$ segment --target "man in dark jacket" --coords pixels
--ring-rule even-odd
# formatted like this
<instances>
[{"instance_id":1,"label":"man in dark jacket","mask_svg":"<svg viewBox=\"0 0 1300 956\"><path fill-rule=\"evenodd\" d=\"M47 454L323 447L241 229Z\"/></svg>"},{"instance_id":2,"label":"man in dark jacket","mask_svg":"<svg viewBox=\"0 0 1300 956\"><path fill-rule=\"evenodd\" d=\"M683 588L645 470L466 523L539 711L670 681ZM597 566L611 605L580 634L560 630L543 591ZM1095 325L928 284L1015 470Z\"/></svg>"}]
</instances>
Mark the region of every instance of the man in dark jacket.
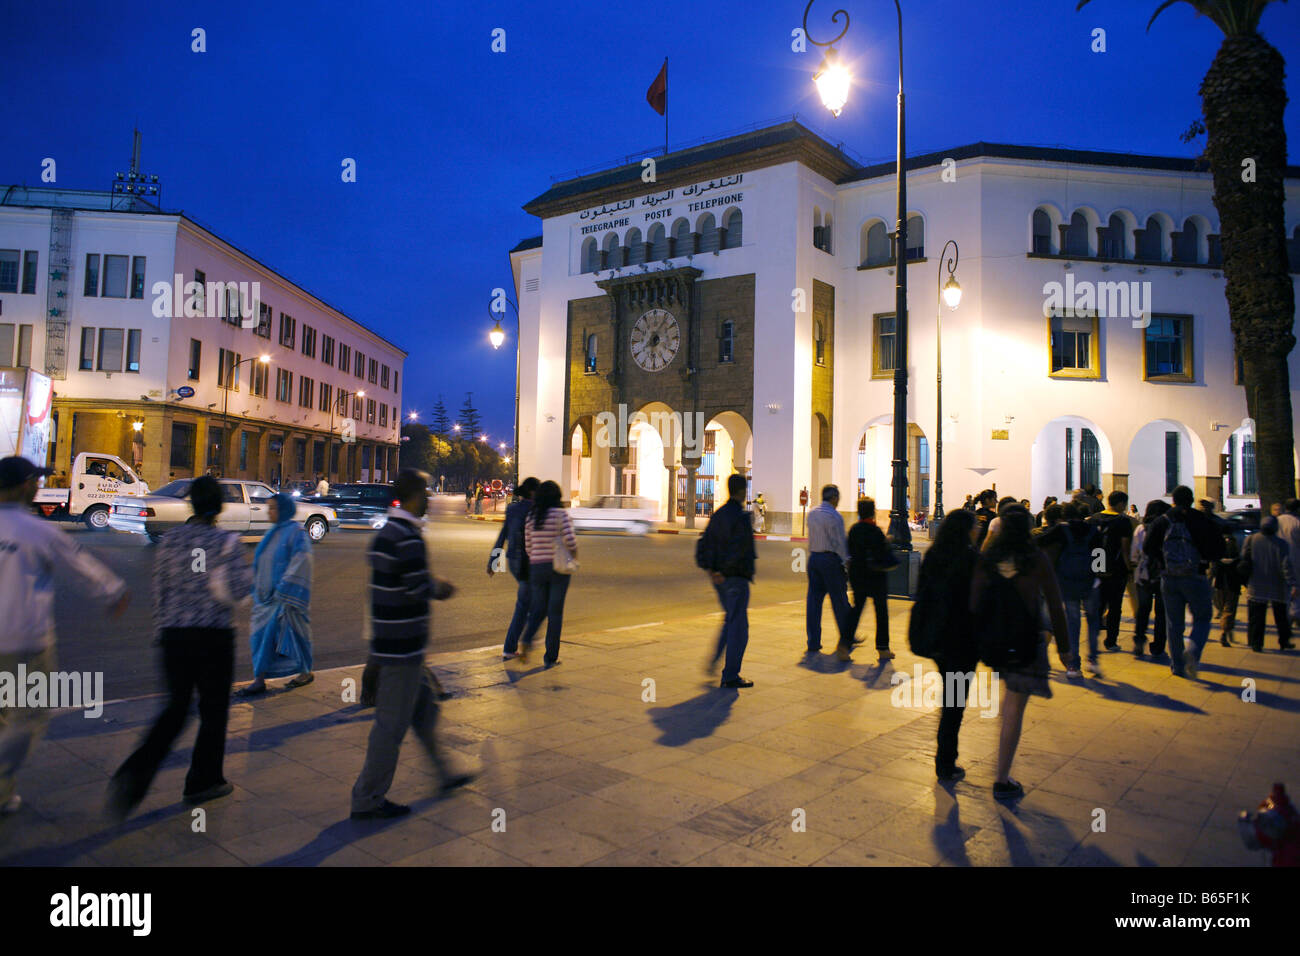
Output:
<instances>
[{"instance_id":1,"label":"man in dark jacket","mask_svg":"<svg viewBox=\"0 0 1300 956\"><path fill-rule=\"evenodd\" d=\"M1127 514L1128 496L1124 491L1115 490L1108 495L1106 510L1095 512L1086 521L1100 531L1100 545L1104 552L1104 562L1097 574L1100 581L1098 598L1100 615L1103 619L1106 635L1104 646L1108 650L1118 650L1118 640L1122 611L1122 602L1128 584L1130 572L1128 561L1134 525Z\"/></svg>"},{"instance_id":2,"label":"man in dark jacket","mask_svg":"<svg viewBox=\"0 0 1300 956\"><path fill-rule=\"evenodd\" d=\"M748 638L747 608L751 582L754 576L756 556L751 519L743 507L746 485L745 476L734 474L728 478L728 501L712 515L697 544L696 564L709 573L724 611L724 622L708 667L711 673L725 651L726 656L721 679L721 688L750 688L754 684L741 676L740 669Z\"/></svg>"},{"instance_id":3,"label":"man in dark jacket","mask_svg":"<svg viewBox=\"0 0 1300 956\"><path fill-rule=\"evenodd\" d=\"M977 548L982 545L988 533L990 524L997 516L996 506L997 502L997 493L992 490L984 490L976 499L979 505L975 512L979 523L976 544Z\"/></svg>"},{"instance_id":4,"label":"man in dark jacket","mask_svg":"<svg viewBox=\"0 0 1300 956\"><path fill-rule=\"evenodd\" d=\"M892 554L888 540L875 521L876 507L873 498L865 497L857 502L859 521L848 531L847 542L850 557L848 574L853 593L853 606L847 636L853 639L867 601L873 601L875 617L875 645L881 662L895 657L889 646L889 629L887 595L887 570L898 563L898 559ZM853 645L841 644L837 650L838 660L849 661Z\"/></svg>"},{"instance_id":5,"label":"man in dark jacket","mask_svg":"<svg viewBox=\"0 0 1300 956\"><path fill-rule=\"evenodd\" d=\"M529 564L524 548L524 527L526 518L532 507L532 498L539 481L533 477L528 477L521 482L517 490L517 500L508 506L502 528L495 542L488 561L487 574L491 576L505 565L517 582L516 605L504 642L503 659L511 659L517 656L519 638L527 621L530 596L528 573Z\"/></svg>"},{"instance_id":6,"label":"man in dark jacket","mask_svg":"<svg viewBox=\"0 0 1300 956\"><path fill-rule=\"evenodd\" d=\"M1144 552L1163 572L1162 591L1166 610L1168 647L1171 657L1171 670L1176 675L1196 680L1202 651L1207 641L1212 621L1212 592L1206 569L1222 557L1224 546L1220 527L1214 518L1194 508L1194 492L1186 486L1178 486L1172 493L1174 508L1151 523L1143 547ZM1190 652L1185 655L1183 637L1186 609L1190 606L1193 618Z\"/></svg>"}]
</instances>

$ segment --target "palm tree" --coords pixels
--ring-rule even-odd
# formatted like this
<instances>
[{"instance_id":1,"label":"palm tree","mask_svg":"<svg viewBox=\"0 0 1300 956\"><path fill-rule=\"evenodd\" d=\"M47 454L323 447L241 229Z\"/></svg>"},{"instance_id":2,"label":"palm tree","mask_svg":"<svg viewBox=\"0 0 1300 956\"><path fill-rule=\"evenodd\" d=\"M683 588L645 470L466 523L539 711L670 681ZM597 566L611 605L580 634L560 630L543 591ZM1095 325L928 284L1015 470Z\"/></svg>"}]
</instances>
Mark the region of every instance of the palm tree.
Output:
<instances>
[{"instance_id":1,"label":"palm tree","mask_svg":"<svg viewBox=\"0 0 1300 956\"><path fill-rule=\"evenodd\" d=\"M1291 398L1288 357L1296 342L1293 332L1295 301L1285 242L1284 195L1287 149L1283 117L1287 99L1284 83L1285 65L1282 55L1258 33L1259 17L1272 0L1162 0L1147 24L1148 32L1158 15L1176 2L1186 2L1221 29L1225 38L1200 86L1207 140L1205 155L1213 178L1214 202L1220 218L1223 266L1232 334L1242 367L1248 414L1254 420L1258 482L1262 509L1296 495ZM1079 0L1076 11L1090 1Z\"/></svg>"}]
</instances>

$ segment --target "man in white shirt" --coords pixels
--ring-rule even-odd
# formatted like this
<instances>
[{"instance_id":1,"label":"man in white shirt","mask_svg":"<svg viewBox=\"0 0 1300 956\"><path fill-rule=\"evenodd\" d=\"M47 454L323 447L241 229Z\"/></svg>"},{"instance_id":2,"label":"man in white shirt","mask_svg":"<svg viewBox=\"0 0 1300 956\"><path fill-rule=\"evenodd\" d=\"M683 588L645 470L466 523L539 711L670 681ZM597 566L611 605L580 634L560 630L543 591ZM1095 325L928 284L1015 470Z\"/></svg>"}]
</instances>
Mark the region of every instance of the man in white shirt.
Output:
<instances>
[{"instance_id":1,"label":"man in white shirt","mask_svg":"<svg viewBox=\"0 0 1300 956\"><path fill-rule=\"evenodd\" d=\"M322 475L316 487L315 494L318 496L327 496L329 493L329 484L325 476Z\"/></svg>"},{"instance_id":2,"label":"man in white shirt","mask_svg":"<svg viewBox=\"0 0 1300 956\"><path fill-rule=\"evenodd\" d=\"M848 601L846 568L849 558L844 522L836 507L840 499L838 488L832 484L823 487L821 504L809 512L807 518L809 560L807 568L808 584L806 617L807 653L813 654L821 651L821 621L825 597L830 598L841 647L851 647L853 642L851 611Z\"/></svg>"},{"instance_id":3,"label":"man in white shirt","mask_svg":"<svg viewBox=\"0 0 1300 956\"><path fill-rule=\"evenodd\" d=\"M0 604L5 620L0 632L0 673L17 674L20 664L29 673L51 674L54 669L54 570L57 565L74 573L85 585L84 598L107 608L115 618L125 610L130 596L123 581L76 543L75 539L56 525L36 516L31 509L39 477L50 472L20 457L0 458ZM0 814L14 814L22 804L15 787L16 772L43 731L49 716L48 709L0 705Z\"/></svg>"}]
</instances>

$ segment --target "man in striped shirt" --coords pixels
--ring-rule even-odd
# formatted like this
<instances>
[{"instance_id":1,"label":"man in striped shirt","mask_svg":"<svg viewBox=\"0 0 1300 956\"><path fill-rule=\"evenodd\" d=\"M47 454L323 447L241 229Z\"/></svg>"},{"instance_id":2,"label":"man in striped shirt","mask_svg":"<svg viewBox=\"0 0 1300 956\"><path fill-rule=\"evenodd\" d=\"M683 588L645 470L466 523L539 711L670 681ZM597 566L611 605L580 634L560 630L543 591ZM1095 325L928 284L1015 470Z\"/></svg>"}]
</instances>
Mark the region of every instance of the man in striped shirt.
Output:
<instances>
[{"instance_id":1,"label":"man in striped shirt","mask_svg":"<svg viewBox=\"0 0 1300 956\"><path fill-rule=\"evenodd\" d=\"M434 733L438 707L435 679L423 662L430 618L429 600L446 600L456 591L450 583L436 578L429 571L422 529L428 508L428 474L407 468L396 476L394 495L399 504L389 509L387 523L374 537L368 556L371 569L371 648L369 664L378 672L374 723L370 734L365 762L351 794L352 819L392 818L410 813L410 807L386 799L396 769L401 743L408 728L413 729L439 773L444 794L471 781L471 775L451 773L436 748Z\"/></svg>"}]
</instances>

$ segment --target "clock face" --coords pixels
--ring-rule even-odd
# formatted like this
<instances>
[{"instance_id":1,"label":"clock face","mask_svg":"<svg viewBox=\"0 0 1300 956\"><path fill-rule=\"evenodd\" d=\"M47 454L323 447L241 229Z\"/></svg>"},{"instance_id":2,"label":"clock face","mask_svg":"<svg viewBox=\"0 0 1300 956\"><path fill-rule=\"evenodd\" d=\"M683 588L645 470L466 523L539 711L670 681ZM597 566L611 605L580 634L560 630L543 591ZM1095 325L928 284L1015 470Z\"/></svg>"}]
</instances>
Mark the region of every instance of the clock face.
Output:
<instances>
[{"instance_id":1,"label":"clock face","mask_svg":"<svg viewBox=\"0 0 1300 956\"><path fill-rule=\"evenodd\" d=\"M663 369L671 363L680 345L680 331L676 319L670 312L660 309L652 309L639 317L632 328L630 343L632 356L638 365L645 370L655 372Z\"/></svg>"}]
</instances>

